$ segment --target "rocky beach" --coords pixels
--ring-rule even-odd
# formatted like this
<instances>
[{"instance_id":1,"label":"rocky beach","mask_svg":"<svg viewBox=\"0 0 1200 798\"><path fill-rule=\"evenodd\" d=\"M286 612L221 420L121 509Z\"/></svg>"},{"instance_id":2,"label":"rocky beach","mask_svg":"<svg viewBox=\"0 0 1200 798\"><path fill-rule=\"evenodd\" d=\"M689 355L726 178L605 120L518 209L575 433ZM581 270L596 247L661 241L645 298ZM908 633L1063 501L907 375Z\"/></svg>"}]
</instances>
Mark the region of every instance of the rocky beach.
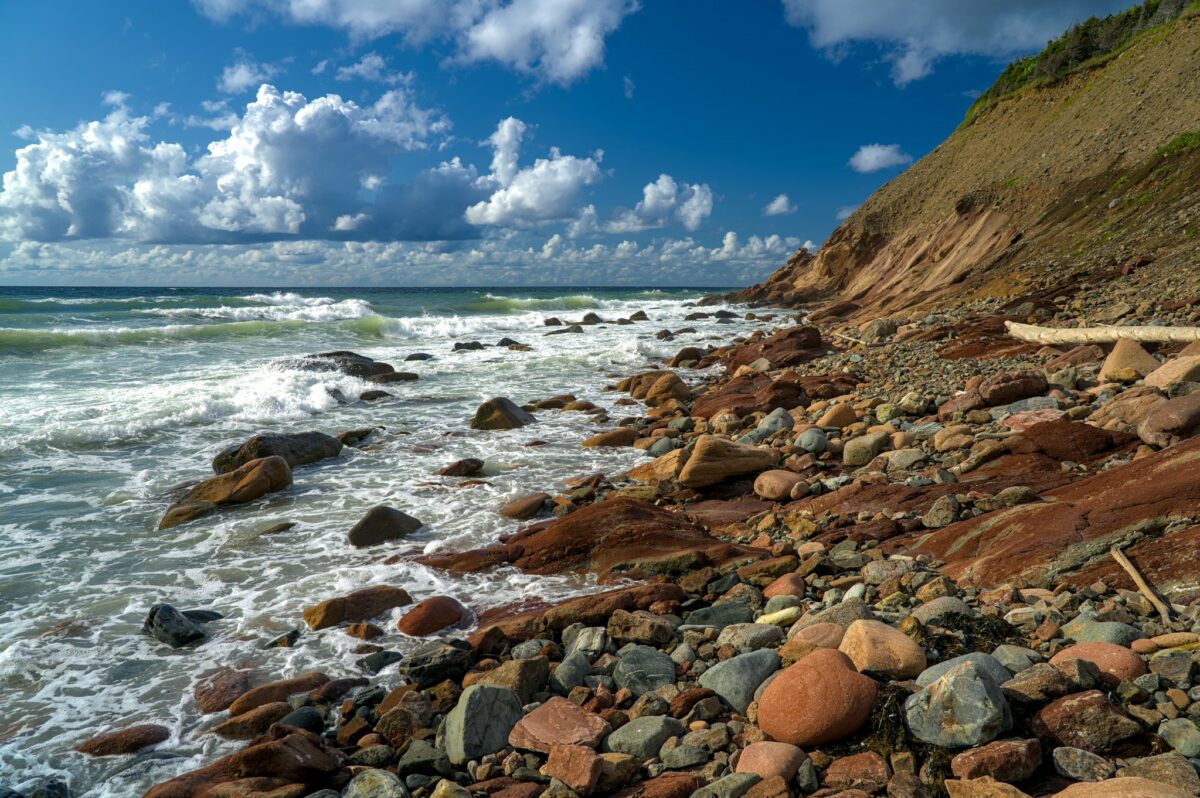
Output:
<instances>
[{"instance_id":1,"label":"rocky beach","mask_svg":"<svg viewBox=\"0 0 1200 798\"><path fill-rule=\"evenodd\" d=\"M572 447L629 451L634 465L602 472L566 472L473 512L507 519L498 540L479 547L423 551L408 541L425 524L401 504L379 503L344 531L343 546L373 570L369 585L293 608L304 624L256 646L304 649L315 638L340 638L353 647L355 666L271 668L248 653L196 677L179 704L203 719L192 733L224 739L208 761L148 788L146 796L686 796L1185 796L1200 792L1193 760L1200 755L1200 609L1194 555L1200 499L1195 482L1200 352L1194 344L1042 347L1005 335L1006 320L1072 328L1083 321L1066 292L847 322L817 308L802 314L701 300L680 321L712 324L711 333L647 368L602 383L608 406L566 395L494 397L457 422L471 436L514 436L534 446L552 418L582 413L596 429ZM385 430L366 426L331 435L304 429L257 434L214 453L210 476L161 504L160 530L187 529L236 512L242 524L261 524L254 504L339 464L344 450L379 447ZM147 608L144 644L164 653L202 651L223 624L220 602L201 608L162 602ZM146 768L173 767L153 755L178 733L168 722L112 723L76 745L79 755ZM421 379L370 357L342 350L298 358L298 368L346 375L387 388ZM584 577L582 594L562 601L536 595L500 606L485 598L486 585L514 572L539 578ZM585 316L537 331L587 336L623 326L671 348L688 328L657 329L653 315L632 313L625 319ZM386 574L405 563L477 582L479 594L417 591ZM463 487L487 480L481 459L446 461L431 477ZM1194 326L1196 310L1148 308L1159 325ZM73 795L62 782L44 781L17 795ZM286 537L286 519L265 532Z\"/></svg>"}]
</instances>

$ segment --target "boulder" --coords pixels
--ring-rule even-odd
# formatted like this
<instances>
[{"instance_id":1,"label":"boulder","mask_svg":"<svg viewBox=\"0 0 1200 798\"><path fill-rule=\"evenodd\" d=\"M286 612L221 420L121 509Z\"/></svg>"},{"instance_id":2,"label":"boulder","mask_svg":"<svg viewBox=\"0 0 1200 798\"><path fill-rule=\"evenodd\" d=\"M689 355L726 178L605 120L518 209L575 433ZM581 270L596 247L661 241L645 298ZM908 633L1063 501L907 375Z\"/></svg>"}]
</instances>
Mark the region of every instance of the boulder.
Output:
<instances>
[{"instance_id":1,"label":"boulder","mask_svg":"<svg viewBox=\"0 0 1200 798\"><path fill-rule=\"evenodd\" d=\"M992 742L986 745L957 754L951 761L951 771L957 778L966 779L989 777L1002 782L1021 782L1031 777L1041 764L1042 752L1040 742L1036 739L1006 739Z\"/></svg>"},{"instance_id":2,"label":"boulder","mask_svg":"<svg viewBox=\"0 0 1200 798\"><path fill-rule=\"evenodd\" d=\"M446 716L444 728L445 750L451 762L460 766L471 760L499 751L507 744L510 733L522 716L522 706L516 693L510 689L488 685L472 685L463 691L456 705Z\"/></svg>"},{"instance_id":3,"label":"boulder","mask_svg":"<svg viewBox=\"0 0 1200 798\"><path fill-rule=\"evenodd\" d=\"M1200 433L1200 391L1165 401L1155 406L1137 426L1137 433L1143 441L1154 446L1165 447L1171 446Z\"/></svg>"},{"instance_id":4,"label":"boulder","mask_svg":"<svg viewBox=\"0 0 1200 798\"><path fill-rule=\"evenodd\" d=\"M754 492L760 497L769 501L779 501L789 499L792 490L796 485L806 481L803 476L792 471L777 469L772 469L759 474L754 483Z\"/></svg>"},{"instance_id":5,"label":"boulder","mask_svg":"<svg viewBox=\"0 0 1200 798\"><path fill-rule=\"evenodd\" d=\"M139 724L91 737L76 748L78 752L91 756L106 756L130 754L168 739L170 735L168 728L155 724Z\"/></svg>"},{"instance_id":6,"label":"boulder","mask_svg":"<svg viewBox=\"0 0 1200 798\"><path fill-rule=\"evenodd\" d=\"M499 508L497 512L502 516L516 520L527 520L535 516L542 511L547 501L552 497L548 493L538 492L525 495L506 503Z\"/></svg>"},{"instance_id":7,"label":"boulder","mask_svg":"<svg viewBox=\"0 0 1200 798\"><path fill-rule=\"evenodd\" d=\"M583 441L581 445L584 448L609 447L623 447L632 446L639 436L639 430L634 427L621 427L616 429L597 434Z\"/></svg>"},{"instance_id":8,"label":"boulder","mask_svg":"<svg viewBox=\"0 0 1200 798\"><path fill-rule=\"evenodd\" d=\"M1026 428L1022 433L1023 437L1043 452L1056 459L1080 463L1086 462L1095 455L1113 448L1113 440L1111 435L1095 426L1088 424L1066 420L1054 420L1034 424Z\"/></svg>"},{"instance_id":9,"label":"boulder","mask_svg":"<svg viewBox=\"0 0 1200 798\"><path fill-rule=\"evenodd\" d=\"M585 506L560 519L533 525L507 538L504 544L483 549L444 555L430 555L419 558L421 563L458 572L477 571L492 565L508 563L528 573L557 574L566 571L590 571L603 579L621 576L656 575L680 575L704 566L720 566L732 561L758 559L764 552L722 542L708 535L684 516L659 508L648 502L629 498L612 498Z\"/></svg>"},{"instance_id":10,"label":"boulder","mask_svg":"<svg viewBox=\"0 0 1200 798\"><path fill-rule=\"evenodd\" d=\"M1120 777L1099 782L1088 783L1084 782L1073 784L1054 794L1054 798L1193 798L1194 793L1169 784L1140 777Z\"/></svg>"},{"instance_id":11,"label":"boulder","mask_svg":"<svg viewBox=\"0 0 1200 798\"><path fill-rule=\"evenodd\" d=\"M235 717L267 704L282 703L292 696L302 693L307 693L322 686L330 681L329 677L319 671L309 671L293 677L277 680L254 688L239 696L229 707L229 717Z\"/></svg>"},{"instance_id":12,"label":"boulder","mask_svg":"<svg viewBox=\"0 0 1200 798\"><path fill-rule=\"evenodd\" d=\"M397 623L398 630L406 635L417 637L430 635L456 625L469 615L469 611L454 598L447 596L433 596L418 603L405 613Z\"/></svg>"},{"instance_id":13,"label":"boulder","mask_svg":"<svg viewBox=\"0 0 1200 798\"><path fill-rule=\"evenodd\" d=\"M380 585L362 589L343 596L328 599L305 608L303 616L309 627L315 630L326 628L345 622L355 622L364 621L397 607L405 606L411 603L411 598L407 592L401 588Z\"/></svg>"},{"instance_id":14,"label":"boulder","mask_svg":"<svg viewBox=\"0 0 1200 798\"><path fill-rule=\"evenodd\" d=\"M201 624L189 617L186 612L181 612L167 604L154 604L150 609L143 625L142 632L174 648L180 648L205 639L207 632Z\"/></svg>"},{"instance_id":15,"label":"boulder","mask_svg":"<svg viewBox=\"0 0 1200 798\"><path fill-rule=\"evenodd\" d=\"M1100 368L1099 376L1102 381L1129 382L1145 377L1159 368L1159 362L1137 342L1130 339L1123 338L1118 340Z\"/></svg>"},{"instance_id":16,"label":"boulder","mask_svg":"<svg viewBox=\"0 0 1200 798\"><path fill-rule=\"evenodd\" d=\"M766 649L740 654L720 662L706 670L699 678L700 685L713 691L737 712L744 715L756 692L763 682L780 667L780 657L777 651Z\"/></svg>"},{"instance_id":17,"label":"boulder","mask_svg":"<svg viewBox=\"0 0 1200 798\"><path fill-rule=\"evenodd\" d=\"M496 397L480 405L470 423L471 428L479 430L509 430L523 427L536 421L533 415L527 412L505 397Z\"/></svg>"},{"instance_id":18,"label":"boulder","mask_svg":"<svg viewBox=\"0 0 1200 798\"><path fill-rule=\"evenodd\" d=\"M751 743L743 749L737 762L736 773L754 773L764 779L774 776L778 776L790 782L807 758L805 752L798 747L787 743L768 741Z\"/></svg>"},{"instance_id":19,"label":"boulder","mask_svg":"<svg viewBox=\"0 0 1200 798\"><path fill-rule=\"evenodd\" d=\"M613 671L613 677L619 689L629 689L635 696L639 696L675 682L675 662L665 653L657 649L641 645L633 645L624 651Z\"/></svg>"},{"instance_id":20,"label":"boulder","mask_svg":"<svg viewBox=\"0 0 1200 798\"><path fill-rule=\"evenodd\" d=\"M926 658L923 649L909 637L897 629L879 621L871 620L856 620L847 627L838 649L850 659L861 673L877 674L888 679L903 680L917 677L926 668Z\"/></svg>"},{"instance_id":21,"label":"boulder","mask_svg":"<svg viewBox=\"0 0 1200 798\"><path fill-rule=\"evenodd\" d=\"M1010 404L1023 399L1043 395L1049 386L1043 372L1032 370L999 372L988 377L977 387L984 406L991 407Z\"/></svg>"},{"instance_id":22,"label":"boulder","mask_svg":"<svg viewBox=\"0 0 1200 798\"><path fill-rule=\"evenodd\" d=\"M606 751L625 754L645 760L656 756L666 739L684 734L685 726L678 720L665 716L644 716L630 721L609 734L603 744Z\"/></svg>"},{"instance_id":23,"label":"boulder","mask_svg":"<svg viewBox=\"0 0 1200 798\"><path fill-rule=\"evenodd\" d=\"M843 453L843 464L849 467L855 467L864 466L871 462L889 444L890 434L882 431L858 436L845 442Z\"/></svg>"},{"instance_id":24,"label":"boulder","mask_svg":"<svg viewBox=\"0 0 1200 798\"><path fill-rule=\"evenodd\" d=\"M777 450L741 444L712 435L704 435L696 440L690 455L679 471L678 481L686 487L695 488L711 486L732 478L758 472L776 463L779 455Z\"/></svg>"},{"instance_id":25,"label":"boulder","mask_svg":"<svg viewBox=\"0 0 1200 798\"><path fill-rule=\"evenodd\" d=\"M748 365L762 357L778 369L789 368L806 363L825 354L825 348L819 330L812 326L801 326L787 329L757 341L738 345L726 356L726 367L732 373L741 366Z\"/></svg>"},{"instance_id":26,"label":"boulder","mask_svg":"<svg viewBox=\"0 0 1200 798\"><path fill-rule=\"evenodd\" d=\"M477 458L466 458L457 461L434 472L438 476L461 477L472 477L481 474L485 465L483 461Z\"/></svg>"},{"instance_id":27,"label":"boulder","mask_svg":"<svg viewBox=\"0 0 1200 798\"><path fill-rule=\"evenodd\" d=\"M402 539L421 528L423 524L417 519L397 509L384 505L378 505L371 508L348 532L348 542L355 547L366 547L389 541Z\"/></svg>"},{"instance_id":28,"label":"boulder","mask_svg":"<svg viewBox=\"0 0 1200 798\"><path fill-rule=\"evenodd\" d=\"M371 768L358 772L349 782L341 794L341 798L409 798L409 793L402 780L394 774L388 771L376 768Z\"/></svg>"},{"instance_id":29,"label":"boulder","mask_svg":"<svg viewBox=\"0 0 1200 798\"><path fill-rule=\"evenodd\" d=\"M390 365L350 351L334 351L306 356L290 364L296 368L309 371L336 371L364 380L374 376L393 372L394 368Z\"/></svg>"},{"instance_id":30,"label":"boulder","mask_svg":"<svg viewBox=\"0 0 1200 798\"><path fill-rule=\"evenodd\" d=\"M1200 382L1200 356L1193 355L1189 356L1180 356L1168 361L1145 376L1145 385L1158 388L1165 391L1182 382Z\"/></svg>"},{"instance_id":31,"label":"boulder","mask_svg":"<svg viewBox=\"0 0 1200 798\"><path fill-rule=\"evenodd\" d=\"M1057 745L1075 747L1094 753L1106 753L1120 742L1141 732L1141 725L1117 709L1104 694L1096 689L1056 699L1037 712L1031 722L1031 729L1042 739L1049 740Z\"/></svg>"},{"instance_id":32,"label":"boulder","mask_svg":"<svg viewBox=\"0 0 1200 798\"><path fill-rule=\"evenodd\" d=\"M874 706L877 683L856 671L851 660L839 651L820 648L779 673L763 691L758 704L759 726L769 739L802 747L820 745L840 739L857 731L866 721Z\"/></svg>"},{"instance_id":33,"label":"boulder","mask_svg":"<svg viewBox=\"0 0 1200 798\"><path fill-rule=\"evenodd\" d=\"M1146 665L1140 656L1124 646L1103 642L1086 642L1070 646L1061 650L1050 659L1050 664L1057 666L1072 660L1084 660L1094 663L1099 670L1105 683L1111 687L1115 687L1123 680L1132 681L1147 672Z\"/></svg>"},{"instance_id":34,"label":"boulder","mask_svg":"<svg viewBox=\"0 0 1200 798\"><path fill-rule=\"evenodd\" d=\"M182 498L170 506L159 523L158 530L167 529L210 513L222 506L250 502L267 494L281 490L292 484L291 470L284 458L277 456L270 456L250 461L229 472L204 480L195 486Z\"/></svg>"},{"instance_id":35,"label":"boulder","mask_svg":"<svg viewBox=\"0 0 1200 798\"><path fill-rule=\"evenodd\" d=\"M553 745L546 763L541 770L544 774L562 783L576 794L587 795L595 789L602 771L602 763L598 754L590 748L584 746L562 745Z\"/></svg>"},{"instance_id":36,"label":"boulder","mask_svg":"<svg viewBox=\"0 0 1200 798\"><path fill-rule=\"evenodd\" d=\"M273 456L282 457L291 468L312 463L339 455L343 446L343 442L330 435L316 431L296 433L259 433L240 444L224 449L213 459L212 466L215 474L223 474L234 470L253 460Z\"/></svg>"},{"instance_id":37,"label":"boulder","mask_svg":"<svg viewBox=\"0 0 1200 798\"><path fill-rule=\"evenodd\" d=\"M965 661L950 670L931 685L912 695L905 702L905 720L912 734L924 742L946 748L960 748L984 744L992 740L1012 727L1011 710L999 686L989 674L971 661Z\"/></svg>"},{"instance_id":38,"label":"boulder","mask_svg":"<svg viewBox=\"0 0 1200 798\"><path fill-rule=\"evenodd\" d=\"M548 699L516 723L508 736L508 743L515 748L546 753L556 744L585 746L594 749L611 730L610 724L601 717L584 709L566 698L555 696Z\"/></svg>"}]
</instances>

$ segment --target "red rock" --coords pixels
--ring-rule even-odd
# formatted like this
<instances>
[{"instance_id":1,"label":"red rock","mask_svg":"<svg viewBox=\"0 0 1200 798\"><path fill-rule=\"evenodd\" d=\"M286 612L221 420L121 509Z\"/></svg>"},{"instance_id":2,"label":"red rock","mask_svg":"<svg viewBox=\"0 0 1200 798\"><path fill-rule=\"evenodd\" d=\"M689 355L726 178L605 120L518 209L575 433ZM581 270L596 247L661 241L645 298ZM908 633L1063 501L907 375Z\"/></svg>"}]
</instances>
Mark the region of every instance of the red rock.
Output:
<instances>
[{"instance_id":1,"label":"red rock","mask_svg":"<svg viewBox=\"0 0 1200 798\"><path fill-rule=\"evenodd\" d=\"M613 798L688 798L704 784L704 780L696 774L668 772L627 788L615 794Z\"/></svg>"},{"instance_id":2,"label":"red rock","mask_svg":"<svg viewBox=\"0 0 1200 798\"><path fill-rule=\"evenodd\" d=\"M791 798L791 793L786 780L778 776L770 776L756 783L744 794L744 798Z\"/></svg>"},{"instance_id":3,"label":"red rock","mask_svg":"<svg viewBox=\"0 0 1200 798\"><path fill-rule=\"evenodd\" d=\"M407 611L397 623L397 628L405 634L416 637L427 636L459 623L468 614L468 610L454 598L447 596L434 596L420 602Z\"/></svg>"},{"instance_id":4,"label":"red rock","mask_svg":"<svg viewBox=\"0 0 1200 798\"><path fill-rule=\"evenodd\" d=\"M687 596L678 585L671 583L653 583L632 586L567 600L551 607L537 602L535 606L503 607L482 612L478 620L479 629L468 638L477 651L491 651L505 642L516 642L545 636L547 633L558 632L576 622L590 626L606 624L609 617L618 609L630 611L644 609L659 601L681 601Z\"/></svg>"},{"instance_id":5,"label":"red rock","mask_svg":"<svg viewBox=\"0 0 1200 798\"><path fill-rule=\"evenodd\" d=\"M768 599L778 596L789 596L804 597L807 586L802 575L795 573L789 573L777 578L764 588L763 593L764 598Z\"/></svg>"},{"instance_id":6,"label":"red rock","mask_svg":"<svg viewBox=\"0 0 1200 798\"><path fill-rule=\"evenodd\" d=\"M384 631L375 624L362 622L351 624L344 629L345 633L352 637L364 640L370 640L383 635Z\"/></svg>"},{"instance_id":7,"label":"red rock","mask_svg":"<svg viewBox=\"0 0 1200 798\"><path fill-rule=\"evenodd\" d=\"M600 433L585 440L580 444L583 448L606 447L631 447L640 434L638 429L634 427L621 427L616 429Z\"/></svg>"},{"instance_id":8,"label":"red rock","mask_svg":"<svg viewBox=\"0 0 1200 798\"><path fill-rule=\"evenodd\" d=\"M315 735L303 732L290 731L280 737L264 740L218 760L203 768L187 773L151 788L143 798L224 798L255 794L233 792L236 783L255 779L253 786L263 793L276 789L279 795L303 795L330 785L331 776L342 768L342 758L339 754L325 747ZM291 785L299 785L303 792L282 792Z\"/></svg>"},{"instance_id":9,"label":"red rock","mask_svg":"<svg viewBox=\"0 0 1200 798\"><path fill-rule=\"evenodd\" d=\"M883 622L872 620L855 620L847 627L838 649L849 657L860 672L878 673L891 679L900 680L915 678L926 668L926 656L921 646L899 630Z\"/></svg>"},{"instance_id":10,"label":"red rock","mask_svg":"<svg viewBox=\"0 0 1200 798\"><path fill-rule=\"evenodd\" d=\"M1200 392L1171 399L1154 406L1137 427L1137 433L1144 442L1161 447L1173 446L1200 433Z\"/></svg>"},{"instance_id":11,"label":"red rock","mask_svg":"<svg viewBox=\"0 0 1200 798\"><path fill-rule=\"evenodd\" d=\"M767 375L759 373L743 375L719 386L715 389L696 397L692 406L692 414L701 418L713 418L724 412L731 412L739 416L745 416L758 412L768 413L776 407L792 408L805 405L808 400L802 387L798 382L773 380Z\"/></svg>"},{"instance_id":12,"label":"red rock","mask_svg":"<svg viewBox=\"0 0 1200 798\"><path fill-rule=\"evenodd\" d=\"M1048 386L1045 376L1040 371L1027 370L1002 372L989 376L977 388L984 405L989 407L1009 404L1019 400L1041 395L1046 392Z\"/></svg>"},{"instance_id":13,"label":"red rock","mask_svg":"<svg viewBox=\"0 0 1200 798\"><path fill-rule=\"evenodd\" d=\"M1142 385L1127 389L1100 406L1088 419L1090 423L1105 429L1118 428L1124 430L1134 427L1156 407L1167 400L1163 392L1155 388Z\"/></svg>"},{"instance_id":14,"label":"red rock","mask_svg":"<svg viewBox=\"0 0 1200 798\"><path fill-rule=\"evenodd\" d=\"M777 369L801 365L825 354L825 348L819 330L811 325L790 328L760 340L738 345L725 356L726 367L732 373L740 366L749 364L761 358L765 358Z\"/></svg>"},{"instance_id":15,"label":"red rock","mask_svg":"<svg viewBox=\"0 0 1200 798\"><path fill-rule=\"evenodd\" d=\"M273 724L288 715L292 710L291 705L284 701L276 701L261 705L231 716L213 728L210 732L226 739L239 740L248 740L264 732Z\"/></svg>"},{"instance_id":16,"label":"red rock","mask_svg":"<svg viewBox=\"0 0 1200 798\"><path fill-rule=\"evenodd\" d=\"M653 574L679 574L707 565L719 566L734 560L760 557L764 553L745 547L732 545L712 538L680 514L669 512L643 500L615 498L588 505L560 519L532 526L507 538L504 544L470 552L422 557L418 562L456 572L473 571L492 563L508 563L528 573L547 574L585 570L598 574L602 579Z\"/></svg>"},{"instance_id":17,"label":"red rock","mask_svg":"<svg viewBox=\"0 0 1200 798\"><path fill-rule=\"evenodd\" d=\"M526 520L532 518L542 511L546 501L551 498L549 494L542 492L538 492L522 496L507 503L499 508L498 513L502 516L516 520Z\"/></svg>"},{"instance_id":18,"label":"red rock","mask_svg":"<svg viewBox=\"0 0 1200 798\"><path fill-rule=\"evenodd\" d=\"M591 793L595 788L601 772L601 759L592 748L575 745L551 745L546 765L542 769L543 774L557 779L577 793L584 795Z\"/></svg>"},{"instance_id":19,"label":"red rock","mask_svg":"<svg viewBox=\"0 0 1200 798\"><path fill-rule=\"evenodd\" d=\"M938 408L938 420L944 422L949 421L959 414L964 414L976 409L984 407L984 401L977 388L971 388L953 397Z\"/></svg>"},{"instance_id":20,"label":"red rock","mask_svg":"<svg viewBox=\"0 0 1200 798\"><path fill-rule=\"evenodd\" d=\"M946 562L941 571L954 580L991 588L1007 583L1038 587L1049 586L1053 578L1073 584L1087 584L1101 574L1112 584L1131 584L1116 563L1099 563L1094 570L1074 570L1093 561L1096 541L1108 540L1148 518L1194 518L1200 515L1200 480L1195 480L1195 469L1200 456L1200 440L1193 440L1041 494L1046 501L1000 510L956 523L922 537L918 549ZM1175 546L1174 537L1185 533L1180 532L1142 540L1129 550L1138 552L1138 562L1154 583L1164 588L1180 582L1192 583L1197 569L1197 552ZM1171 550L1172 558L1155 558L1155 551Z\"/></svg>"},{"instance_id":21,"label":"red rock","mask_svg":"<svg viewBox=\"0 0 1200 798\"><path fill-rule=\"evenodd\" d=\"M735 772L755 773L765 779L775 775L788 781L792 780L807 757L803 750L796 746L787 743L767 741L751 743L741 752Z\"/></svg>"},{"instance_id":22,"label":"red rock","mask_svg":"<svg viewBox=\"0 0 1200 798\"><path fill-rule=\"evenodd\" d=\"M1033 775L1041 763L1041 745L1037 739L1007 739L998 740L983 746L965 751L955 756L951 761L951 771L959 779L972 779L987 776L1003 782L1021 782Z\"/></svg>"},{"instance_id":23,"label":"red rock","mask_svg":"<svg viewBox=\"0 0 1200 798\"><path fill-rule=\"evenodd\" d=\"M1070 746L1097 753L1105 753L1118 743L1141 732L1141 725L1118 710L1101 691L1093 690L1057 698L1038 711L1031 722L1031 728L1038 737L1049 740L1060 746Z\"/></svg>"},{"instance_id":24,"label":"red rock","mask_svg":"<svg viewBox=\"0 0 1200 798\"><path fill-rule=\"evenodd\" d=\"M580 745L594 749L610 730L609 724L599 716L583 709L567 699L555 696L551 698L521 719L513 728L509 736L509 744L516 748L547 753L553 744Z\"/></svg>"},{"instance_id":25,"label":"red rock","mask_svg":"<svg viewBox=\"0 0 1200 798\"><path fill-rule=\"evenodd\" d=\"M1119 777L1097 782L1072 784L1055 794L1052 798L1192 798L1194 793L1171 784L1140 777Z\"/></svg>"},{"instance_id":26,"label":"red rock","mask_svg":"<svg viewBox=\"0 0 1200 798\"><path fill-rule=\"evenodd\" d=\"M168 728L155 724L139 724L92 737L78 746L75 750L90 756L104 756L130 754L149 746L154 745L169 738Z\"/></svg>"},{"instance_id":27,"label":"red rock","mask_svg":"<svg viewBox=\"0 0 1200 798\"><path fill-rule=\"evenodd\" d=\"M269 703L286 701L290 696L311 691L330 681L329 677L322 673L314 671L304 673L294 677L275 681L252 689L242 695L229 706L229 713L231 717Z\"/></svg>"},{"instance_id":28,"label":"red rock","mask_svg":"<svg viewBox=\"0 0 1200 798\"><path fill-rule=\"evenodd\" d=\"M206 713L218 712L226 709L238 698L250 689L250 673L228 669L218 672L198 682L193 690L193 696L201 712Z\"/></svg>"},{"instance_id":29,"label":"red rock","mask_svg":"<svg viewBox=\"0 0 1200 798\"><path fill-rule=\"evenodd\" d=\"M1064 419L1066 415L1065 411L1049 408L1040 410L1021 412L1008 417L1001 422L1004 427L1016 431L1023 431L1043 422L1052 422Z\"/></svg>"},{"instance_id":30,"label":"red rock","mask_svg":"<svg viewBox=\"0 0 1200 798\"><path fill-rule=\"evenodd\" d=\"M309 627L315 630L331 627L346 621L359 622L381 614L393 608L404 606L411 603L411 596L402 588L380 585L362 589L343 596L332 598L306 608L303 613L304 618Z\"/></svg>"},{"instance_id":31,"label":"red rock","mask_svg":"<svg viewBox=\"0 0 1200 798\"><path fill-rule=\"evenodd\" d=\"M1094 663L1100 671L1106 684L1114 688L1121 680L1131 681L1147 672L1146 665L1140 656L1128 648L1107 642L1090 642L1073 645L1060 651L1050 659L1050 664L1057 665L1073 660L1084 660Z\"/></svg>"},{"instance_id":32,"label":"red rock","mask_svg":"<svg viewBox=\"0 0 1200 798\"><path fill-rule=\"evenodd\" d=\"M829 649L819 649L779 673L765 689L759 702L758 715L760 728L771 739L803 747L831 742L853 733L864 723L873 708L877 689L874 681L854 670L852 661L841 652Z\"/></svg>"},{"instance_id":33,"label":"red rock","mask_svg":"<svg viewBox=\"0 0 1200 798\"><path fill-rule=\"evenodd\" d=\"M1051 359L1045 363L1043 368L1048 372L1053 372L1068 367L1101 362L1105 356L1104 350L1100 346L1094 345L1079 345L1068 351Z\"/></svg>"},{"instance_id":34,"label":"red rock","mask_svg":"<svg viewBox=\"0 0 1200 798\"><path fill-rule=\"evenodd\" d=\"M670 701L668 713L671 717L681 719L687 715L698 702L716 695L715 691L708 688L697 687L685 690Z\"/></svg>"},{"instance_id":35,"label":"red rock","mask_svg":"<svg viewBox=\"0 0 1200 798\"><path fill-rule=\"evenodd\" d=\"M251 460L232 471L202 481L168 509L157 528L161 530L176 526L211 512L223 505L246 503L272 492L278 491L292 484L292 473L287 461L277 455Z\"/></svg>"},{"instance_id":36,"label":"red rock","mask_svg":"<svg viewBox=\"0 0 1200 798\"><path fill-rule=\"evenodd\" d=\"M1090 424L1063 420L1038 423L1026 428L1023 434L1025 439L1033 443L1037 448L1056 459L1074 462L1086 462L1094 455L1111 449L1113 445L1112 435Z\"/></svg>"},{"instance_id":37,"label":"red rock","mask_svg":"<svg viewBox=\"0 0 1200 798\"><path fill-rule=\"evenodd\" d=\"M891 774L887 763L878 752L869 751L849 756L838 758L831 763L824 774L824 782L827 787L838 789L860 789L869 793L885 789Z\"/></svg>"}]
</instances>

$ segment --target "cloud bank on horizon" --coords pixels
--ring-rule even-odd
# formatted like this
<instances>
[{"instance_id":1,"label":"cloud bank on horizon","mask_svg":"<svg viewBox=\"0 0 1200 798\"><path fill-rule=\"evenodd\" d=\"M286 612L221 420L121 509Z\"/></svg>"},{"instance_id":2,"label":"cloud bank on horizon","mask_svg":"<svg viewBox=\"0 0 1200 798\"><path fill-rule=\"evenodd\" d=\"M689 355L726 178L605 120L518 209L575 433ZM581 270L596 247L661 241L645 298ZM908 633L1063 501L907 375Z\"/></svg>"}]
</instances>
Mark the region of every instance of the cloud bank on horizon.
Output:
<instances>
[{"instance_id":1,"label":"cloud bank on horizon","mask_svg":"<svg viewBox=\"0 0 1200 798\"><path fill-rule=\"evenodd\" d=\"M192 0L201 24L243 39L209 83L209 95L175 110L175 97L148 97L146 87L108 91L89 119L56 129L21 120L0 199L0 278L129 282L219 280L231 267L259 282L597 283L737 284L763 277L799 247L818 248L798 231L814 225L803 175L767 177L732 195L713 160L689 156L687 125L658 133L681 144L655 164L610 129L621 156L544 141L543 127L587 108L570 104L604 77L609 46L619 32L650 11L631 0ZM862 42L882 47L897 87L931 76L939 60L962 54L1005 56L1035 47L1084 13L1112 3L1068 0L1049 9L1039 3L982 1L969 13L945 0L904 3L905 13L887 13L896 0L781 0L774 28L786 36L788 24L805 29L819 59ZM862 144L841 138L842 178L896 171L914 160L901 144ZM344 44L311 50L269 56L250 46L253 35L283 27L340 35ZM612 91L627 107L654 101L654 75L625 52ZM520 91L501 105L527 105L526 111L493 115L462 108L489 97L474 81L488 82L494 69L518 77ZM860 195L827 200L819 219L842 221L873 184L867 182ZM433 71L410 69L391 47L434 60ZM861 137L905 133L877 117ZM554 100L562 111L530 117L530 109ZM752 143L728 156L756 160Z\"/></svg>"}]
</instances>

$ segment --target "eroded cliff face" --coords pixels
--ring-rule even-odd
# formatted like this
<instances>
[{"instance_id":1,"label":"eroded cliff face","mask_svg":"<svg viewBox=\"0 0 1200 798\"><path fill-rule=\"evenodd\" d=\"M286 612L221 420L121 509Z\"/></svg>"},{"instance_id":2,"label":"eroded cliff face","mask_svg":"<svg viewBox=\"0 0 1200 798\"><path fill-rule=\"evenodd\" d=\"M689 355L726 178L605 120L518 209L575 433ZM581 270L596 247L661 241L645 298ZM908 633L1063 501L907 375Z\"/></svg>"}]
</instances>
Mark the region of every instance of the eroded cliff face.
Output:
<instances>
[{"instance_id":1,"label":"eroded cliff face","mask_svg":"<svg viewBox=\"0 0 1200 798\"><path fill-rule=\"evenodd\" d=\"M801 251L769 279L736 295L743 300L807 306L824 299L842 315L869 316L931 306L958 298L1015 295L1038 287L1117 275L1129 260L1156 261L1169 268L1194 268L1200 248L1200 151L1178 143L1179 135L1200 130L1200 11L1195 10L1144 36L1122 52L1051 87L1027 89L1005 99L950 136L943 144L873 195L835 231L816 255Z\"/></svg>"}]
</instances>

